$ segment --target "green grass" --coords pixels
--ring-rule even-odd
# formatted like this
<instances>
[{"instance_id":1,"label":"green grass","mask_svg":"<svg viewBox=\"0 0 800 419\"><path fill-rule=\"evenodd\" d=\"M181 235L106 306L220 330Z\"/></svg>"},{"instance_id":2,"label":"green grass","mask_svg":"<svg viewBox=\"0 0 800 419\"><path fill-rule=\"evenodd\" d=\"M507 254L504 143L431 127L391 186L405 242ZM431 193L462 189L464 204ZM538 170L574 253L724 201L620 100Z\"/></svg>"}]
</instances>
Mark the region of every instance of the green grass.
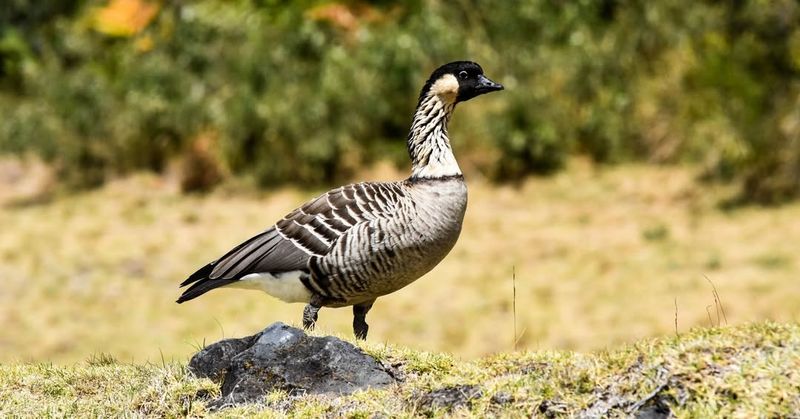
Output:
<instances>
[{"instance_id":1,"label":"green grass","mask_svg":"<svg viewBox=\"0 0 800 419\"><path fill-rule=\"evenodd\" d=\"M444 410L430 411L416 403L420 396L432 390L463 384L474 384L480 387L483 395L453 412L461 416L482 417L492 414L507 417L528 417L533 414L567 416L590 412L606 416L621 416L629 413L635 404L658 399L678 417L766 417L787 416L800 408L800 325L767 322L733 327L695 329L682 335L638 342L614 350L585 353L547 350L503 353L466 362L450 355L375 343L362 343L363 349L374 356L399 367L404 377L402 384L382 390L370 390L339 398L319 396L290 397L280 392L269 393L263 402L210 413L205 405L220 393L211 381L193 378L181 363L134 365L103 357L66 366L47 364L8 364L0 366L0 416L203 416L228 417L258 415L266 417L293 416L371 417L375 413L395 417L445 414ZM511 401L497 404L498 397Z\"/></svg>"}]
</instances>

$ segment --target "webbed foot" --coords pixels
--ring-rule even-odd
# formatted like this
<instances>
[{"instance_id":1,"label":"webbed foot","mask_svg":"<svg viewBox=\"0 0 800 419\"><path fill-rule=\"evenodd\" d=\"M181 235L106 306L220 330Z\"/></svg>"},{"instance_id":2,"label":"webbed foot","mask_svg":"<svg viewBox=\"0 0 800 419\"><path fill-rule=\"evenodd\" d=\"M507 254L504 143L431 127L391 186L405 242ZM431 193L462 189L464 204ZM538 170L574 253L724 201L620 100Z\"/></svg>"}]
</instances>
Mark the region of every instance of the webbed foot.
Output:
<instances>
[{"instance_id":1,"label":"webbed foot","mask_svg":"<svg viewBox=\"0 0 800 419\"><path fill-rule=\"evenodd\" d=\"M365 340L367 336L369 327L365 319L375 300L372 300L367 302L359 304L353 306L353 312L354 316L353 323L353 328L356 339Z\"/></svg>"}]
</instances>

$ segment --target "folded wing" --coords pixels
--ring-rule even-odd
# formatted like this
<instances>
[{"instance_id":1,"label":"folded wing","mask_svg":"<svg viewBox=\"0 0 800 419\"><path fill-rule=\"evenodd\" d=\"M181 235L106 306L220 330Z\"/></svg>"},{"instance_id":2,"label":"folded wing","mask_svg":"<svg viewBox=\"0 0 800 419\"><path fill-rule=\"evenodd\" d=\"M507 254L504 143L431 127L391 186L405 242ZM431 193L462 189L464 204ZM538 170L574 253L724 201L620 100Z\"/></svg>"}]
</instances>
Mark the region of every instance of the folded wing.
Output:
<instances>
[{"instance_id":1,"label":"folded wing","mask_svg":"<svg viewBox=\"0 0 800 419\"><path fill-rule=\"evenodd\" d=\"M240 244L218 259L202 267L183 282L181 286L191 285L176 302L181 303L197 297L212 289L231 284L247 275L257 273L279 273L297 271L308 272L308 262L311 257L326 255L334 243L356 224L389 215L395 208L404 191L395 183L360 183L337 188L312 200L290 213L270 228Z\"/></svg>"}]
</instances>

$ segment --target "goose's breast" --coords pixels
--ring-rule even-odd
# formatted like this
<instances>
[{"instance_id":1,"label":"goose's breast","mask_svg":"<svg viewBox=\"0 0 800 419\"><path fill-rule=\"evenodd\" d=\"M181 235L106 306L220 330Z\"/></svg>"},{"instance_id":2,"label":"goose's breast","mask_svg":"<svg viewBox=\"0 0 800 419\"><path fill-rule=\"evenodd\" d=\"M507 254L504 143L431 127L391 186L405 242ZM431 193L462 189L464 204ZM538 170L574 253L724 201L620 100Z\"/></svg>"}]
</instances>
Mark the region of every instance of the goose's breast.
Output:
<instances>
[{"instance_id":1,"label":"goose's breast","mask_svg":"<svg viewBox=\"0 0 800 419\"><path fill-rule=\"evenodd\" d=\"M467 202L466 189L462 184L415 187L408 192L408 199L392 217L381 218L354 227L347 236L335 244L330 253L321 260L320 268L329 273L331 288L336 296L350 303L373 298L393 292L409 284L435 267L449 252L456 242L460 233Z\"/></svg>"}]
</instances>

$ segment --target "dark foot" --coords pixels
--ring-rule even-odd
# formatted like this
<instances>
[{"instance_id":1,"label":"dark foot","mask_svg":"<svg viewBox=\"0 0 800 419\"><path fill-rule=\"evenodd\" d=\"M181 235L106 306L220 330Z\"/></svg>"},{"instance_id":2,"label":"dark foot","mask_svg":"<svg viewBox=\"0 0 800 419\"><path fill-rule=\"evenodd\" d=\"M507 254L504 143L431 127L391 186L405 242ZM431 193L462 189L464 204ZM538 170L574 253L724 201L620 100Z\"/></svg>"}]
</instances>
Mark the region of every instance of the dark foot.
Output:
<instances>
[{"instance_id":1,"label":"dark foot","mask_svg":"<svg viewBox=\"0 0 800 419\"><path fill-rule=\"evenodd\" d=\"M318 318L318 313L321 307L310 304L305 306L303 314L303 328L307 330L313 330L316 322Z\"/></svg>"},{"instance_id":2,"label":"dark foot","mask_svg":"<svg viewBox=\"0 0 800 419\"><path fill-rule=\"evenodd\" d=\"M303 325L304 329L309 330L313 330L316 322L318 318L318 313L320 309L324 304L324 300L319 295L315 294L311 298L308 305L305 306L303 314Z\"/></svg>"},{"instance_id":3,"label":"dark foot","mask_svg":"<svg viewBox=\"0 0 800 419\"><path fill-rule=\"evenodd\" d=\"M369 327L364 318L355 318L353 322L353 328L356 339L365 340L367 336Z\"/></svg>"},{"instance_id":4,"label":"dark foot","mask_svg":"<svg viewBox=\"0 0 800 419\"><path fill-rule=\"evenodd\" d=\"M357 339L365 340L367 336L369 327L365 320L367 314L372 307L375 300L367 302L353 306L353 315L354 313L353 326L354 334Z\"/></svg>"}]
</instances>

